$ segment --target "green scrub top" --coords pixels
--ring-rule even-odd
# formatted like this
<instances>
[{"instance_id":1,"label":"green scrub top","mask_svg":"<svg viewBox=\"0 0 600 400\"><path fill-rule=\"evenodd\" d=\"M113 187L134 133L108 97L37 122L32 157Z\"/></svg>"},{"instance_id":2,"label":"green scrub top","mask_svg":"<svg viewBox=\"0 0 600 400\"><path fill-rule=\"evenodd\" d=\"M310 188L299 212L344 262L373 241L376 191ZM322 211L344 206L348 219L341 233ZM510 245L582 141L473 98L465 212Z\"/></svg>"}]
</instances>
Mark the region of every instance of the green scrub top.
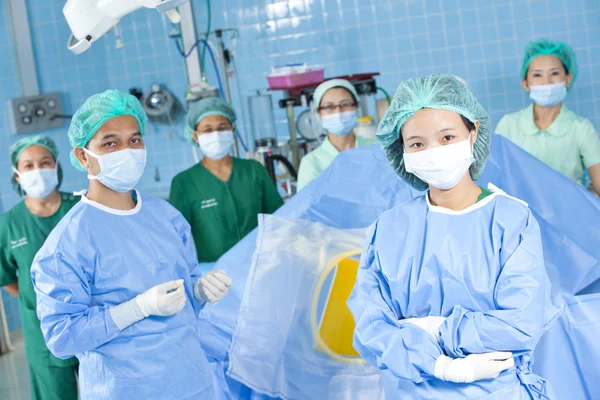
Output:
<instances>
[{"instance_id":1,"label":"green scrub top","mask_svg":"<svg viewBox=\"0 0 600 400\"><path fill-rule=\"evenodd\" d=\"M584 186L584 171L600 162L600 137L589 120L579 116L563 105L557 118L547 130L541 131L535 124L534 120L533 105L517 112L504 116L500 121L496 129L496 133L504 136L552 168L578 183Z\"/></svg>"},{"instance_id":2,"label":"green scrub top","mask_svg":"<svg viewBox=\"0 0 600 400\"><path fill-rule=\"evenodd\" d=\"M211 173L200 163L177 175L172 181L169 202L179 210L190 224L196 247L199 262L214 262L255 228L258 224L258 213L271 214L284 204L282 199L263 166L256 161L233 158L233 165L231 175L228 181L224 182Z\"/></svg>"},{"instance_id":3,"label":"green scrub top","mask_svg":"<svg viewBox=\"0 0 600 400\"><path fill-rule=\"evenodd\" d=\"M299 192L303 188L315 178L332 163L339 152L331 143L327 137L320 146L302 158L298 173L297 189ZM363 147L376 144L378 143L376 139L366 139L356 135L355 148Z\"/></svg>"},{"instance_id":4,"label":"green scrub top","mask_svg":"<svg viewBox=\"0 0 600 400\"><path fill-rule=\"evenodd\" d=\"M65 367L74 366L78 363L76 358L61 360L53 356L47 348L42 333L36 311L36 297L30 275L30 270L34 257L43 244L50 233L68 211L77 203L78 199L71 194L61 193L62 199L60 207L52 216L40 217L31 213L23 201L16 205L8 211L0 216L0 286L4 286L18 280L19 292L19 304L22 327L25 342L26 354L29 364L56 367Z\"/></svg>"},{"instance_id":5,"label":"green scrub top","mask_svg":"<svg viewBox=\"0 0 600 400\"><path fill-rule=\"evenodd\" d=\"M478 197L477 201L475 202L479 202L481 201L492 194L492 192L483 187L480 186L481 192L481 193Z\"/></svg>"}]
</instances>

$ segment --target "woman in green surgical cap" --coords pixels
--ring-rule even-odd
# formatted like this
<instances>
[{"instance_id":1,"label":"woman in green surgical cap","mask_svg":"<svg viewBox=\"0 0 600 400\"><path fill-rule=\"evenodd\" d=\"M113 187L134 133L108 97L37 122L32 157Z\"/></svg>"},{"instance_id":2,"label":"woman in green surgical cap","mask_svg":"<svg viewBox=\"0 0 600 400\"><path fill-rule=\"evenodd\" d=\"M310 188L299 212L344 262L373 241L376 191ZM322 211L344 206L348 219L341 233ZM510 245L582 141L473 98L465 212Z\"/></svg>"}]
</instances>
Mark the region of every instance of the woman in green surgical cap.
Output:
<instances>
[{"instance_id":1,"label":"woman in green surgical cap","mask_svg":"<svg viewBox=\"0 0 600 400\"><path fill-rule=\"evenodd\" d=\"M62 170L58 158L58 150L54 142L47 136L35 136L22 139L12 145L10 149L10 159L13 169L12 180L13 186L17 193L26 198L0 217L0 286L18 298L27 359L29 364L32 399L77 399L77 386L75 373L78 361L74 358L60 360L52 355L45 344L36 311L36 297L30 276L30 268L35 255L41 247L50 233L62 218L77 202L73 196L58 191L62 178Z\"/></svg>"},{"instance_id":2,"label":"woman in green surgical cap","mask_svg":"<svg viewBox=\"0 0 600 400\"><path fill-rule=\"evenodd\" d=\"M188 138L200 147L204 157L201 162L176 176L171 183L170 203L181 212L191 226L199 262L214 262L258 225L257 214L264 213L270 214L277 210L283 203L282 199L263 166L259 162L231 157L236 118L235 110L221 98L212 97L203 99L190 107L187 117Z\"/></svg>"},{"instance_id":3,"label":"woman in green surgical cap","mask_svg":"<svg viewBox=\"0 0 600 400\"><path fill-rule=\"evenodd\" d=\"M327 168L341 151L376 144L376 140L365 139L355 135L354 130L358 123L358 115L357 110L359 98L354 86L348 81L344 79L331 79L320 84L316 89L313 96L313 104L323 128L327 132L327 136L321 145L302 159L299 170L297 188L300 190Z\"/></svg>"},{"instance_id":4,"label":"woman in green surgical cap","mask_svg":"<svg viewBox=\"0 0 600 400\"><path fill-rule=\"evenodd\" d=\"M562 103L577 78L578 69L575 53L568 44L544 39L540 39L526 45L521 75L523 88L529 93L533 104L522 110L502 118L496 129L496 133L504 136L551 167L579 184L583 185L585 169L588 172L593 190L600 195L600 137L590 121L574 113Z\"/></svg>"}]
</instances>

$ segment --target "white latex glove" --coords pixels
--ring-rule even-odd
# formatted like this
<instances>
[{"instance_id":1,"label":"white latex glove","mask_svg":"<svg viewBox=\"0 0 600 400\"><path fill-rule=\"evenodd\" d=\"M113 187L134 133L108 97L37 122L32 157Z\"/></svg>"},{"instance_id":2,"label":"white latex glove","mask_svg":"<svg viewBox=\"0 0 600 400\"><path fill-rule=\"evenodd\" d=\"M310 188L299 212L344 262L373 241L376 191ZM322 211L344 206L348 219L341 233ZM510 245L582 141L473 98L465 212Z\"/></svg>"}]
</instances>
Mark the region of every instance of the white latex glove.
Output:
<instances>
[{"instance_id":1,"label":"white latex glove","mask_svg":"<svg viewBox=\"0 0 600 400\"><path fill-rule=\"evenodd\" d=\"M144 293L136 297L136 301L145 317L152 315L159 316L170 316L176 314L184 308L186 301L186 297L184 285L184 280L180 279L160 284L150 289Z\"/></svg>"},{"instance_id":2,"label":"white latex glove","mask_svg":"<svg viewBox=\"0 0 600 400\"><path fill-rule=\"evenodd\" d=\"M429 317L417 318L411 318L398 321L402 324L405 323L409 323L417 326L425 331L439 344L441 343L439 335L441 325L442 325L446 318L437 316L427 316Z\"/></svg>"},{"instance_id":3,"label":"white latex glove","mask_svg":"<svg viewBox=\"0 0 600 400\"><path fill-rule=\"evenodd\" d=\"M223 299L228 292L233 280L226 275L226 271L220 269L209 272L200 278L195 285L194 290L195 297L200 301L207 301L211 303L215 303Z\"/></svg>"},{"instance_id":4,"label":"white latex glove","mask_svg":"<svg viewBox=\"0 0 600 400\"><path fill-rule=\"evenodd\" d=\"M503 371L513 367L514 365L514 359L511 352L489 352L491 353L472 354L464 358L455 359L442 355L436 360L434 371L434 376L439 379L446 381L457 383L469 383L480 380L487 379L494 379Z\"/></svg>"}]
</instances>

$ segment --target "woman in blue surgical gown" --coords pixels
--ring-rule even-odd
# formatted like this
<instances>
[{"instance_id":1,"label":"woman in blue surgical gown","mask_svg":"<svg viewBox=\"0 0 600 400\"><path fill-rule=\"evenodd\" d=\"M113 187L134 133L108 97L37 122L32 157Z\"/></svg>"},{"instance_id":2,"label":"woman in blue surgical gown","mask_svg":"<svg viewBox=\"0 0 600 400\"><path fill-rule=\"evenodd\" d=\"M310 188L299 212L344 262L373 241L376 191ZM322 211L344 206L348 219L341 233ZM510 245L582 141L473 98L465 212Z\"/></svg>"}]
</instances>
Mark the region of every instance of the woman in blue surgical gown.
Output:
<instances>
[{"instance_id":1,"label":"woman in blue surgical gown","mask_svg":"<svg viewBox=\"0 0 600 400\"><path fill-rule=\"evenodd\" d=\"M493 187L488 190L473 183L485 166L491 140L490 120L469 89L450 75L439 74L402 82L377 132L392 166L403 180L426 193L383 214L373 225L364 248L356 285L348 303L357 323L354 345L363 358L383 371L386 397L408 399L553 399L548 383L531 372L533 350L551 319L550 286L544 266L539 226L526 204Z\"/></svg>"},{"instance_id":2,"label":"woman in blue surgical gown","mask_svg":"<svg viewBox=\"0 0 600 400\"><path fill-rule=\"evenodd\" d=\"M75 356L79 359L79 382L82 399L222 399L229 395L218 365L210 364L201 347L202 335L197 326L199 312L206 302L219 301L227 292L231 281L223 271L214 271L200 277L195 249L190 227L182 215L166 202L143 194L133 189L141 178L146 163L146 150L143 139L147 118L138 100L133 96L110 90L91 97L74 115L69 131L69 140L74 149L70 159L78 169L87 171L90 181L89 190L82 193L82 200L70 210L53 231L34 259L30 273L37 297L37 312L47 346L56 357L63 359Z\"/></svg>"}]
</instances>

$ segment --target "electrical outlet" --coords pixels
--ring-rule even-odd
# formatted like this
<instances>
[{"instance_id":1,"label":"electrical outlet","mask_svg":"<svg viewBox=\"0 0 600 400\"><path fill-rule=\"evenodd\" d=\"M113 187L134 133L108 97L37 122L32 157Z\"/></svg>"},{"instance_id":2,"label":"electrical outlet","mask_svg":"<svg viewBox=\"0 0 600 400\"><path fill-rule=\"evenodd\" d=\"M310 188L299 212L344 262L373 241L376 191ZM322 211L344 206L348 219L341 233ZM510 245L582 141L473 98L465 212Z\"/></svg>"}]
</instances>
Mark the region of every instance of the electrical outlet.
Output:
<instances>
[{"instance_id":1,"label":"electrical outlet","mask_svg":"<svg viewBox=\"0 0 600 400\"><path fill-rule=\"evenodd\" d=\"M28 133L63 127L65 123L64 119L54 117L58 115L62 116L62 105L59 93L47 93L49 94L12 99L8 101L12 132L16 134Z\"/></svg>"}]
</instances>

